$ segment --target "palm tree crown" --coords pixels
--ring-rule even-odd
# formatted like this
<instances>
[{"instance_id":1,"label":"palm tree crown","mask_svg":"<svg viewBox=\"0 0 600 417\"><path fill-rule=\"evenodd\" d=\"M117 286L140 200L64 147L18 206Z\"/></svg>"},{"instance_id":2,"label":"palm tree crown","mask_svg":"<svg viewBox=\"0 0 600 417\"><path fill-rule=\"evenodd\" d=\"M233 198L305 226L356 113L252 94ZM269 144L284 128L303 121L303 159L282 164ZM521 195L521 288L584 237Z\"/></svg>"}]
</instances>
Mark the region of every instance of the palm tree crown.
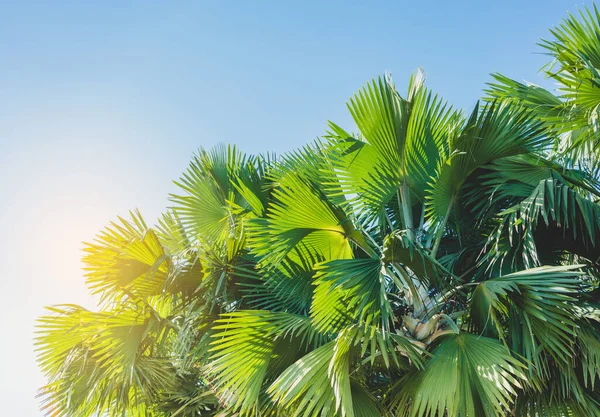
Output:
<instances>
[{"instance_id":1,"label":"palm tree crown","mask_svg":"<svg viewBox=\"0 0 600 417\"><path fill-rule=\"evenodd\" d=\"M426 88L421 70L411 76L406 94L399 93L388 75L371 81L349 100L348 107L359 131L351 133L332 123L322 139L284 156L246 156L234 147L220 146L197 154L179 181L172 207L150 228L137 211L109 225L85 250L87 284L101 302L98 313L73 305L51 307L51 314L39 319L37 345L40 366L50 380L40 393L45 411L51 416L271 416L275 417L488 416L600 416L600 293L599 286L600 186L589 159L577 166L573 155L592 155L596 119L590 115L595 82L575 84L571 77L595 78L600 40L587 35L598 27L598 12L579 21L571 17L546 45L563 67L554 75L572 90L562 97L498 76L487 100L466 116ZM536 99L554 103L553 111L541 114Z\"/></svg>"}]
</instances>

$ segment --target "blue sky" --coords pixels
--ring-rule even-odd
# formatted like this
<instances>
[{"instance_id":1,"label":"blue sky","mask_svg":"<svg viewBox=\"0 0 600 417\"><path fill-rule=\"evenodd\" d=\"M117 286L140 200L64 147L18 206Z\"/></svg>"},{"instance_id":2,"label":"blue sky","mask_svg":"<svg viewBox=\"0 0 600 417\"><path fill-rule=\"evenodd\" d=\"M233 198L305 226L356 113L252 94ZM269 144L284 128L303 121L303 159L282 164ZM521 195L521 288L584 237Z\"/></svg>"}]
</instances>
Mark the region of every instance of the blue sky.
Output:
<instances>
[{"instance_id":1,"label":"blue sky","mask_svg":"<svg viewBox=\"0 0 600 417\"><path fill-rule=\"evenodd\" d=\"M5 415L40 416L34 394L43 381L34 363L32 343L33 323L44 305L71 302L94 306L82 282L80 241L90 240L101 226L137 206L150 222L168 205L167 194L176 190L171 182L183 171L194 150L221 142L235 143L247 152L286 151L306 143L324 132L327 119L353 129L344 102L367 80L389 70L402 91L412 70L422 66L428 74L428 85L458 107L469 109L478 100L491 72L497 71L514 78L551 86L536 72L547 61L535 43L566 15L584 3L567 1L470 1L456 2L354 1L160 2L0 1L0 258L3 267L0 288L2 336L0 346L0 395Z\"/></svg>"}]
</instances>

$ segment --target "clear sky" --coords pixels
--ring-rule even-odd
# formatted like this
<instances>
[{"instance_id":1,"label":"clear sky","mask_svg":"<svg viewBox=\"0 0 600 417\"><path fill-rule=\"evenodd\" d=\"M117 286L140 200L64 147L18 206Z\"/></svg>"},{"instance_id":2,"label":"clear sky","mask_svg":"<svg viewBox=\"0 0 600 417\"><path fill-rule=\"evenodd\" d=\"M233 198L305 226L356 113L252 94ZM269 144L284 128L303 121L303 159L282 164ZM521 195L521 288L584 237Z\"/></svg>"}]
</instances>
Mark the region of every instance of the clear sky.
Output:
<instances>
[{"instance_id":1,"label":"clear sky","mask_svg":"<svg viewBox=\"0 0 600 417\"><path fill-rule=\"evenodd\" d=\"M304 144L323 133L328 119L352 130L345 100L370 78L391 70L397 86L404 90L411 71L422 66L428 74L428 85L459 107L470 108L478 98L491 72L498 71L512 77L547 85L537 71L546 60L535 43L570 10L574 11L582 2L545 0L527 1L297 1L168 1L20 1L0 1L0 292L0 394L3 416L40 417L34 391L43 381L34 362L32 343L34 319L47 304L74 303L94 306L84 286L80 267L81 241L90 240L105 223L137 206L150 223L168 203L167 195L175 189L171 182L179 175L196 149L222 142L237 143L245 152L286 151Z\"/></svg>"}]
</instances>

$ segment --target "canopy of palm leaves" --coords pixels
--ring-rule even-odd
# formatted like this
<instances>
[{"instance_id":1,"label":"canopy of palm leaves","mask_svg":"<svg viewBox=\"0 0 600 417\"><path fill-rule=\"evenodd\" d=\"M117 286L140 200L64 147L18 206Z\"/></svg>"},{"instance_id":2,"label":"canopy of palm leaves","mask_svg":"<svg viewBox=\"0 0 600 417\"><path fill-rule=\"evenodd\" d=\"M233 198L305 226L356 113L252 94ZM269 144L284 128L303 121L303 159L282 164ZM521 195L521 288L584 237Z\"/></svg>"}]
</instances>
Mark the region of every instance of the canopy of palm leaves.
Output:
<instances>
[{"instance_id":1,"label":"canopy of palm leaves","mask_svg":"<svg viewBox=\"0 0 600 417\"><path fill-rule=\"evenodd\" d=\"M592 10L584 9L575 16L571 15L558 26L551 30L552 39L542 41L540 45L552 60L542 69L546 76L558 82L558 96L536 85L517 82L499 74L494 74L495 82L490 84L489 93L490 97L519 102L533 111L559 139L553 144L556 155L561 155L564 163L585 167L598 173L600 158L600 84L600 13L595 5Z\"/></svg>"},{"instance_id":2,"label":"canopy of palm leaves","mask_svg":"<svg viewBox=\"0 0 600 417\"><path fill-rule=\"evenodd\" d=\"M591 152L596 119L590 115L600 103L595 79L600 57L599 17L596 11L579 20L570 17L546 45L563 67L554 75L570 90L561 98L498 76L489 100L465 117L426 88L422 71L411 77L406 95L399 93L388 76L367 83L347 104L359 130L353 134L332 123L321 140L284 156L246 156L233 147L220 146L197 155L179 181L172 208L151 228L137 211L109 225L84 251L88 286L100 298L100 311L92 312L75 305L54 306L39 322L36 346L41 367L49 382L40 392L43 410L50 416L172 416L374 417L399 416L600 416L600 244L600 189L595 171L573 164L572 151ZM551 112L541 112L537 99L554 105ZM575 76L591 81L575 83ZM569 146L561 147L569 134Z\"/></svg>"}]
</instances>

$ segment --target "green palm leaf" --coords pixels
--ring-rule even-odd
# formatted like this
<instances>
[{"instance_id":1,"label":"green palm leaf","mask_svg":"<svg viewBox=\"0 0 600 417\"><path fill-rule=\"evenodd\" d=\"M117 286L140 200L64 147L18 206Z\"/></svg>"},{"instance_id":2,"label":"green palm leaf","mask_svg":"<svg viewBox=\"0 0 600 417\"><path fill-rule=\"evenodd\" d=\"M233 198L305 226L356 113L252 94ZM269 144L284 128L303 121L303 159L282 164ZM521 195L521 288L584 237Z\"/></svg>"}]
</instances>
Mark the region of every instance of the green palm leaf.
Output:
<instances>
[{"instance_id":1,"label":"green palm leaf","mask_svg":"<svg viewBox=\"0 0 600 417\"><path fill-rule=\"evenodd\" d=\"M525 379L523 372L525 366L511 355L509 351L495 340L464 333L446 337L434 351L423 372L410 381L406 381L398 395L399 400L395 405L399 416L442 416L446 412L452 416L503 416L509 409ZM405 396L402 391L408 391Z\"/></svg>"},{"instance_id":2,"label":"green palm leaf","mask_svg":"<svg viewBox=\"0 0 600 417\"><path fill-rule=\"evenodd\" d=\"M58 307L50 309L53 315L40 318L36 345L42 369L50 381L41 391L46 412L53 415L64 416L74 415L93 416L98 411L112 415L150 416L148 408L161 392L172 387L174 382L174 370L169 361L160 355L158 348L169 334L168 323L149 308L131 304L109 312L94 313L77 306Z\"/></svg>"},{"instance_id":3,"label":"green palm leaf","mask_svg":"<svg viewBox=\"0 0 600 417\"><path fill-rule=\"evenodd\" d=\"M535 372L543 376L547 371L544 355L549 354L558 365L569 367L574 353L574 342L577 327L571 303L581 286L580 273L574 270L577 266L568 267L542 267L518 272L489 280L478 284L473 294L471 315L475 329L479 332L489 332L489 328L495 328L495 333L502 339L508 341L514 351L522 355L535 366ZM506 319L512 324L510 333L505 334L501 327Z\"/></svg>"},{"instance_id":4,"label":"green palm leaf","mask_svg":"<svg viewBox=\"0 0 600 417\"><path fill-rule=\"evenodd\" d=\"M212 329L219 331L213 335L212 354L208 370L220 398L233 410L240 411L241 415L253 415L265 404L260 404L261 393L269 379L269 373L273 372L272 366L277 358L276 346L279 338L297 341L303 339L310 340L315 336L308 317L266 311L248 310L223 315ZM287 352L287 358L279 358L279 367L289 365L298 356L299 352Z\"/></svg>"},{"instance_id":5,"label":"green palm leaf","mask_svg":"<svg viewBox=\"0 0 600 417\"><path fill-rule=\"evenodd\" d=\"M438 166L438 172L428 199L429 215L435 219L447 219L463 183L477 168L498 159L542 149L548 140L540 122L532 120L530 112L512 105L493 103L480 110L476 107L462 132L452 145L452 154Z\"/></svg>"}]
</instances>

